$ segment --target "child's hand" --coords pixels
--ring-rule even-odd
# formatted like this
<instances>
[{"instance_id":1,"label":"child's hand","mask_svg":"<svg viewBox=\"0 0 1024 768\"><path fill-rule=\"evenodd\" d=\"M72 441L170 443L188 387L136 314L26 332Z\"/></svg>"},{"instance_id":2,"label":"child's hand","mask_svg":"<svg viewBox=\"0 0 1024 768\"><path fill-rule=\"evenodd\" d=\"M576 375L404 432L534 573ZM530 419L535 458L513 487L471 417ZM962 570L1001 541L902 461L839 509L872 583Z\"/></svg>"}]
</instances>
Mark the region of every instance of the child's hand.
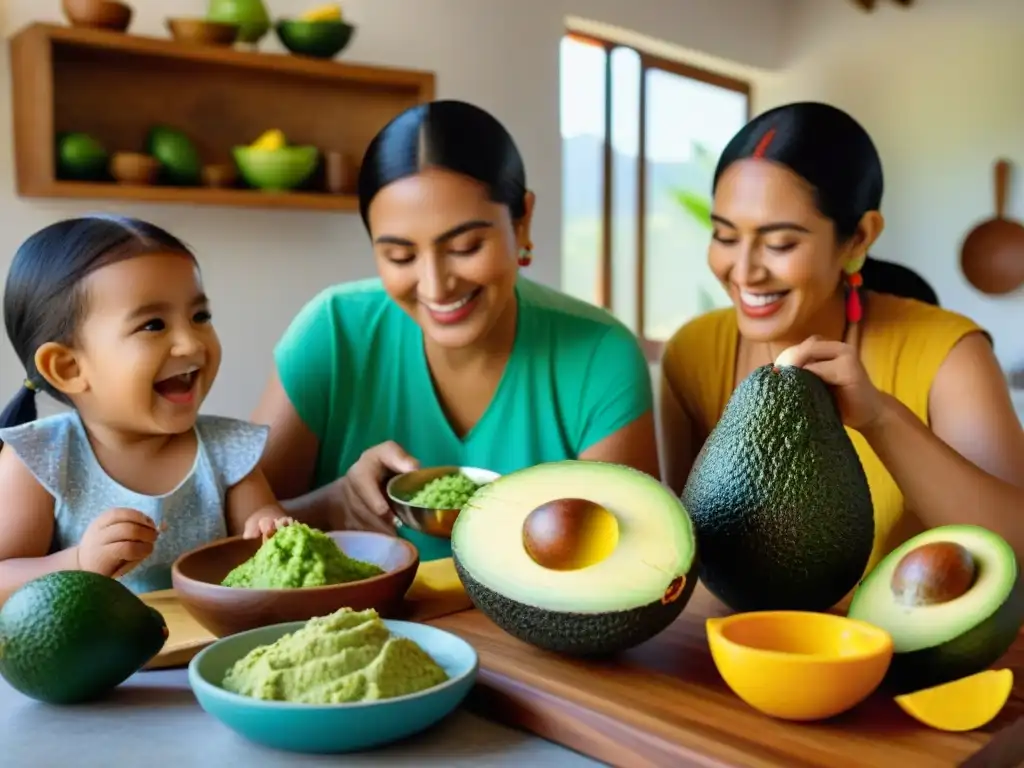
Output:
<instances>
[{"instance_id":1,"label":"child's hand","mask_svg":"<svg viewBox=\"0 0 1024 768\"><path fill-rule=\"evenodd\" d=\"M108 577L119 577L130 571L152 553L159 531L153 520L136 510L124 508L112 508L99 516L89 525L77 547L78 566L83 570L95 572Z\"/></svg>"},{"instance_id":2,"label":"child's hand","mask_svg":"<svg viewBox=\"0 0 1024 768\"><path fill-rule=\"evenodd\" d=\"M254 513L246 520L242 537L248 539L262 536L265 540L271 536L278 530L294 522L292 518L286 515L283 509L275 505L261 509Z\"/></svg>"}]
</instances>

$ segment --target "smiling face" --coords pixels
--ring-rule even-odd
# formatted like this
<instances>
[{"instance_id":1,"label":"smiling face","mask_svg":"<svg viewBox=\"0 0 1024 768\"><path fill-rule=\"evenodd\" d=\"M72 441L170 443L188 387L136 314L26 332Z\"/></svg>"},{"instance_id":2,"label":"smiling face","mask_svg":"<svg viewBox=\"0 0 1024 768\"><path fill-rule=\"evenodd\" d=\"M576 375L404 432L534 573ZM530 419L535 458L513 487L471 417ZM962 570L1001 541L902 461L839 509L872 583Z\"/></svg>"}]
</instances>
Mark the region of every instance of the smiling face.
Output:
<instances>
[{"instance_id":1,"label":"smiling face","mask_svg":"<svg viewBox=\"0 0 1024 768\"><path fill-rule=\"evenodd\" d=\"M179 434L193 427L199 408L215 380L221 360L221 346L213 327L197 266L189 255L176 253L157 253L115 262L93 272L83 283L86 314L78 330L73 362L78 376L73 386L83 390L71 396L83 416L134 434Z\"/></svg>"},{"instance_id":2,"label":"smiling face","mask_svg":"<svg viewBox=\"0 0 1024 768\"><path fill-rule=\"evenodd\" d=\"M367 214L379 272L386 292L416 321L430 340L443 347L462 348L481 342L505 317L514 317L514 288L518 270L517 258L520 247L528 247L532 197L528 196L526 217L513 223L507 206L491 201L485 186L466 176L439 169L430 169L387 185L374 197Z\"/></svg>"},{"instance_id":3,"label":"smiling face","mask_svg":"<svg viewBox=\"0 0 1024 768\"><path fill-rule=\"evenodd\" d=\"M843 264L866 251L865 239L859 233L847 243L837 243L833 222L818 211L811 186L784 166L764 160L742 160L732 164L720 177L715 194L712 217L714 226L708 264L729 293L737 309L740 334L755 341L791 341L795 344L813 333L822 333L831 309L842 304L840 288Z\"/></svg>"}]
</instances>

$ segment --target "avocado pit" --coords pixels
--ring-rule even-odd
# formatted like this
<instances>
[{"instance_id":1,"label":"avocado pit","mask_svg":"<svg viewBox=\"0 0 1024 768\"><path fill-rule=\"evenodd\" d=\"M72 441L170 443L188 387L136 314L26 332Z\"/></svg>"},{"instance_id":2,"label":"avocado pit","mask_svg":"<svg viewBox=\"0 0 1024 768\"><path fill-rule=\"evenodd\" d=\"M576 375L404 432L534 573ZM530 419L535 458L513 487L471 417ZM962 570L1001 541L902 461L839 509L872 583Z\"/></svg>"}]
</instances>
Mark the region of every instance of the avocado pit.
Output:
<instances>
[{"instance_id":1,"label":"avocado pit","mask_svg":"<svg viewBox=\"0 0 1024 768\"><path fill-rule=\"evenodd\" d=\"M564 498L550 501L532 510L524 520L522 531L523 545L533 561L544 568L562 571L582 569L603 561L614 551L618 543L619 533L618 521L611 512L595 502L579 498Z\"/></svg>"},{"instance_id":2,"label":"avocado pit","mask_svg":"<svg viewBox=\"0 0 1024 768\"><path fill-rule=\"evenodd\" d=\"M891 581L891 589L896 599L903 604L916 607L946 603L965 595L974 583L977 570L973 556L968 549L958 543L947 541L938 541L925 544L908 552L895 567Z\"/></svg>"}]
</instances>

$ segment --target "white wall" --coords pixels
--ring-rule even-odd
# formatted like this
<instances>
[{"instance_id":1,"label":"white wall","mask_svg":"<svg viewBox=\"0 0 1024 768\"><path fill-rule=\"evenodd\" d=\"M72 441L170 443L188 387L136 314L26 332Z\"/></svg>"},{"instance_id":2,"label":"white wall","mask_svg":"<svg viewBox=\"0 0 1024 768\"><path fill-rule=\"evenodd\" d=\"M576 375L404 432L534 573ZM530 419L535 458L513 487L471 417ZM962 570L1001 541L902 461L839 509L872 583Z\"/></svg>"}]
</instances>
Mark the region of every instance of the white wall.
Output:
<instances>
[{"instance_id":1,"label":"white wall","mask_svg":"<svg viewBox=\"0 0 1024 768\"><path fill-rule=\"evenodd\" d=\"M558 43L569 13L634 30L710 54L760 67L776 67L784 60L783 29L790 0L438 0L346 0L345 13L360 28L344 58L354 61L432 69L437 72L437 96L465 98L493 111L516 136L527 163L529 181L539 197L535 236L538 257L530 271L540 280L556 285L559 277L560 207L560 143L558 123ZM197 250L214 303L215 321L225 347L224 366L205 410L244 418L254 406L270 368L273 344L298 308L312 295L329 283L367 276L374 269L357 215L140 205L118 206L103 202L23 201L14 198L9 115L0 122L0 274L6 275L11 254L27 235L57 218L99 210L112 210L151 219L182 237ZM205 0L134 0L136 15L131 32L164 35L163 18L167 15L200 15L205 8ZM9 35L32 20L62 21L59 0L6 0L0 0L0 29ZM24 373L5 337L0 344L0 403L19 385ZM314 4L316 0L267 0L273 16L293 15ZM0 64L0 104L10 105L6 56ZM272 33L261 44L267 49L279 49Z\"/></svg>"},{"instance_id":2,"label":"white wall","mask_svg":"<svg viewBox=\"0 0 1024 768\"><path fill-rule=\"evenodd\" d=\"M847 0L798 0L797 20L791 31L789 65L758 85L758 109L805 98L830 102L849 111L862 122L875 139L883 158L886 181L883 209L888 224L874 251L879 257L908 264L932 282L943 304L975 319L992 331L1003 367L1024 367L1024 335L1019 329L1024 316L1024 291L1001 299L980 294L966 282L959 270L959 243L976 222L993 215L992 165L1002 155L1016 164L1008 208L1009 215L1024 220L1024 45L1024 3L1001 0L919 0L909 9L901 9L889 0L879 0L876 12L865 14Z\"/></svg>"}]
</instances>

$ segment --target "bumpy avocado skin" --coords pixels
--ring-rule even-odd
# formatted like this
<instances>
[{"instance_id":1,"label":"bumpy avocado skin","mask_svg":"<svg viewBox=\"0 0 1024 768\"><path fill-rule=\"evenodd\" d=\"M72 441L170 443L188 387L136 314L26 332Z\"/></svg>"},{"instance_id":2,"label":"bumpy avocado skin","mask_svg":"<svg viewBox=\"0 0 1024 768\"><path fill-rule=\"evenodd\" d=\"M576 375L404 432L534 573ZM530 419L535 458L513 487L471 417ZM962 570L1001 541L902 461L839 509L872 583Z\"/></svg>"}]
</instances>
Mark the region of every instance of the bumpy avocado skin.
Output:
<instances>
[{"instance_id":1,"label":"bumpy avocado skin","mask_svg":"<svg viewBox=\"0 0 1024 768\"><path fill-rule=\"evenodd\" d=\"M813 373L789 365L779 368L769 365L754 370L735 390L721 418L698 455L681 497L695 524L702 565L699 575L709 590L734 611L779 610L825 611L844 597L861 579L872 551L874 535L873 505L866 475L827 386Z\"/></svg>"},{"instance_id":2,"label":"bumpy avocado skin","mask_svg":"<svg viewBox=\"0 0 1024 768\"><path fill-rule=\"evenodd\" d=\"M548 651L579 657L603 657L622 652L649 640L664 630L678 618L689 601L698 580L695 576L700 563L696 555L679 594L670 603L657 602L628 610L599 613L559 613L512 601L474 580L460 564L456 553L453 558L457 573L475 607L504 631L522 641Z\"/></svg>"},{"instance_id":3,"label":"bumpy avocado skin","mask_svg":"<svg viewBox=\"0 0 1024 768\"><path fill-rule=\"evenodd\" d=\"M1024 578L1019 571L1014 587L1007 598L990 616L963 634L941 645L894 655L883 683L883 688L893 696L921 690L970 676L989 668L1008 652L1020 633L1024 616Z\"/></svg>"},{"instance_id":4,"label":"bumpy avocado skin","mask_svg":"<svg viewBox=\"0 0 1024 768\"><path fill-rule=\"evenodd\" d=\"M97 699L118 686L143 666L163 648L169 633L164 617L116 580L87 571L59 571L31 580L10 596L0 612L0 673L13 688L30 697L52 704L73 704Z\"/></svg>"}]
</instances>

